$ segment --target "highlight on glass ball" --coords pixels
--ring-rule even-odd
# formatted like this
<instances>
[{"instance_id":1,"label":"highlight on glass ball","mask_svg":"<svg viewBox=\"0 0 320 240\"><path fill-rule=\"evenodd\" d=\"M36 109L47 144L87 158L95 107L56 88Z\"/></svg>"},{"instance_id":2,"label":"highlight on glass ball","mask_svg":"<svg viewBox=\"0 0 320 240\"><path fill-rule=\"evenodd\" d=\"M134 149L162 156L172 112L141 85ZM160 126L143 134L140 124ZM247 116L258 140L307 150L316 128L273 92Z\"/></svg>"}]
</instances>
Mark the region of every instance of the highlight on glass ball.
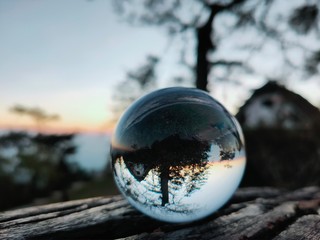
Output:
<instances>
[{"instance_id":1,"label":"highlight on glass ball","mask_svg":"<svg viewBox=\"0 0 320 240\"><path fill-rule=\"evenodd\" d=\"M198 220L211 214L223 206L231 197L237 188L243 175L246 159L242 132L236 120L223 106L204 91L188 88L175 87L155 91L135 101L122 116L118 123L112 139L111 149L112 163L115 182L122 193L133 206L145 214L156 219L169 222L188 222Z\"/></svg>"}]
</instances>

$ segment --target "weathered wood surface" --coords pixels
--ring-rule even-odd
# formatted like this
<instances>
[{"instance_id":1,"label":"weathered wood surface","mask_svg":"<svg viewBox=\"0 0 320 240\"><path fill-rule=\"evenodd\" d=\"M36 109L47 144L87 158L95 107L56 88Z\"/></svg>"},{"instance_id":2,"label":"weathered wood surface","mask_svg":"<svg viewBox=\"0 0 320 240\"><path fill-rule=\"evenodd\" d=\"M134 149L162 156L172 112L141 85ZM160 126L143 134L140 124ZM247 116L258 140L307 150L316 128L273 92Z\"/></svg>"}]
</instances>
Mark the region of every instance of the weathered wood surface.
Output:
<instances>
[{"instance_id":1,"label":"weathered wood surface","mask_svg":"<svg viewBox=\"0 0 320 240\"><path fill-rule=\"evenodd\" d=\"M157 221L141 214L134 209L120 196L109 198L103 197L59 203L4 212L0 214L0 239L113 239L117 238L132 239L254 239L267 239L320 239L320 187L309 187L290 192L271 188L247 188L239 189L231 200L226 206L209 217L200 221L184 224L171 224Z\"/></svg>"}]
</instances>

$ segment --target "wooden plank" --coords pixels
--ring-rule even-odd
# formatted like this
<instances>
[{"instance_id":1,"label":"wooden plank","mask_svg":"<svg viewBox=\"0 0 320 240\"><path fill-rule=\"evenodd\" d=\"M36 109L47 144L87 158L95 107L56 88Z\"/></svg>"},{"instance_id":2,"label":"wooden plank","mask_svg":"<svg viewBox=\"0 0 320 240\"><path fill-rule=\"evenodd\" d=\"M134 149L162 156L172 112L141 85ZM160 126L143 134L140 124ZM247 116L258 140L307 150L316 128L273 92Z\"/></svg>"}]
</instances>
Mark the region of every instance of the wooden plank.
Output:
<instances>
[{"instance_id":1,"label":"wooden plank","mask_svg":"<svg viewBox=\"0 0 320 240\"><path fill-rule=\"evenodd\" d=\"M287 236L291 236L307 222L304 218L312 218L315 223L307 231L311 231L309 235L314 238L306 238L313 239L320 238L320 232L318 219L320 214L319 208L320 202L320 189L315 187L289 192L272 188L251 188L239 189L231 200L225 207L203 220L185 224L171 224L158 221L145 216L134 209L120 196L109 198L103 197L59 203L4 212L0 214L0 239L50 239L54 238L77 239L111 239L115 238L138 239L192 239L196 238L201 239L270 239L276 237L283 240Z\"/></svg>"},{"instance_id":2,"label":"wooden plank","mask_svg":"<svg viewBox=\"0 0 320 240\"><path fill-rule=\"evenodd\" d=\"M71 201L51 204L46 205L42 206L39 206L24 208L17 210L8 211L3 213L0 213L0 223L14 219L33 216L35 215L53 212L60 211L66 211L85 205L89 208L89 207L101 205L105 204L122 199L122 197L120 196L114 196L116 197L109 198L105 198L101 197L78 200Z\"/></svg>"},{"instance_id":3,"label":"wooden plank","mask_svg":"<svg viewBox=\"0 0 320 240\"><path fill-rule=\"evenodd\" d=\"M262 204L257 203L247 204L246 207L230 214L224 215L206 223L207 224L197 224L196 226L184 228L180 230L169 232L162 232L162 237L170 239L237 239L250 239L254 238L258 239L263 236L266 235L270 236L269 232L277 225L289 220L295 216L294 203L286 203L273 209L270 209ZM136 236L132 239L157 239L160 235L160 231L155 233L145 234Z\"/></svg>"},{"instance_id":4,"label":"wooden plank","mask_svg":"<svg viewBox=\"0 0 320 240\"><path fill-rule=\"evenodd\" d=\"M93 226L98 226L104 223L115 221L134 209L130 208L125 200L121 200L119 201L112 202L99 206L89 207L85 204L78 207L73 208L72 211L59 210L47 213L35 215L35 216L20 218L5 222L0 224L0 236L4 236L11 239L35 238L43 236L48 236L58 234L69 233L77 235L77 230L85 229L90 233L89 229Z\"/></svg>"},{"instance_id":5,"label":"wooden plank","mask_svg":"<svg viewBox=\"0 0 320 240\"><path fill-rule=\"evenodd\" d=\"M293 239L319 240L320 238L320 215L307 215L300 218L286 230L280 233L275 239L276 240L285 240L290 239L295 240Z\"/></svg>"}]
</instances>

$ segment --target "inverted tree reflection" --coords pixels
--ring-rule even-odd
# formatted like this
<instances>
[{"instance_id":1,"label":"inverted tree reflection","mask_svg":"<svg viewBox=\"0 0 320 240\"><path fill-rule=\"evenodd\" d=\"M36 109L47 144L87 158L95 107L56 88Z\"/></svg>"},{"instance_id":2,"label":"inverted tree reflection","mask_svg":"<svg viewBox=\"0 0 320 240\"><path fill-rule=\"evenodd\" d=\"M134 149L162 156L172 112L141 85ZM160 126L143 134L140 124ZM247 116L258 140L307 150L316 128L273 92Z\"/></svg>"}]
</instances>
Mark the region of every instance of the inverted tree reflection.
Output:
<instances>
[{"instance_id":1,"label":"inverted tree reflection","mask_svg":"<svg viewBox=\"0 0 320 240\"><path fill-rule=\"evenodd\" d=\"M189 208L179 206L180 200L184 197L188 196L199 189L207 180L207 176L206 172L209 167L209 157L212 143L205 141L201 141L193 137L189 139L183 139L176 134L159 141L154 142L151 147L137 149L136 146L132 146L133 150L129 151L119 151L115 165L115 172L116 176L119 174L123 176L117 181L126 181L119 184L124 192L137 201L150 204L151 200L153 206L166 206L170 208L174 211L185 211ZM219 155L226 155L222 149Z\"/></svg>"}]
</instances>

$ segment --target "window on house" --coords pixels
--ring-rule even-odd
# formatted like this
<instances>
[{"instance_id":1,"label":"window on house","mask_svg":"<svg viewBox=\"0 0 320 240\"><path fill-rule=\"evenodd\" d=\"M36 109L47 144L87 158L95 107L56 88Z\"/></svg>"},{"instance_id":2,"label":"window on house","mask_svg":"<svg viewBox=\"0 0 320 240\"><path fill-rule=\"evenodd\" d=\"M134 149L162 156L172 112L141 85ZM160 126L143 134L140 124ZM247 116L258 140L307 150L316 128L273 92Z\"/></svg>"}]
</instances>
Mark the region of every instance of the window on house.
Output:
<instances>
[{"instance_id":1,"label":"window on house","mask_svg":"<svg viewBox=\"0 0 320 240\"><path fill-rule=\"evenodd\" d=\"M273 106L274 102L270 99L264 99L266 100L262 101L262 105L263 105L270 108Z\"/></svg>"}]
</instances>

